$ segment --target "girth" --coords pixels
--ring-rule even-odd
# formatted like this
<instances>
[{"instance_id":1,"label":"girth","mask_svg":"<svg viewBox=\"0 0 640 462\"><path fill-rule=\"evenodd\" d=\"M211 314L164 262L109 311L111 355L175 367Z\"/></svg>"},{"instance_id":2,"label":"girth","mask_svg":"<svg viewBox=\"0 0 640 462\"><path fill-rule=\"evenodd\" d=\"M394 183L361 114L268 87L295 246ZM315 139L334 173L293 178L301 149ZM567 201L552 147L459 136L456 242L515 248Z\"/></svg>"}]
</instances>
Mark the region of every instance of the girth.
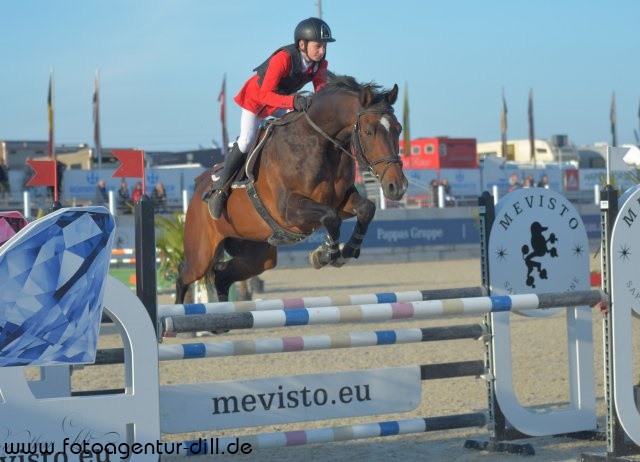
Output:
<instances>
[{"instance_id":1,"label":"girth","mask_svg":"<svg viewBox=\"0 0 640 462\"><path fill-rule=\"evenodd\" d=\"M303 241L311 234L295 233L287 230L281 227L273 218L263 204L259 197L253 181L246 183L247 194L254 206L254 207L263 220L267 223L273 232L273 233L267 240L268 243L275 246L284 245L292 245Z\"/></svg>"}]
</instances>

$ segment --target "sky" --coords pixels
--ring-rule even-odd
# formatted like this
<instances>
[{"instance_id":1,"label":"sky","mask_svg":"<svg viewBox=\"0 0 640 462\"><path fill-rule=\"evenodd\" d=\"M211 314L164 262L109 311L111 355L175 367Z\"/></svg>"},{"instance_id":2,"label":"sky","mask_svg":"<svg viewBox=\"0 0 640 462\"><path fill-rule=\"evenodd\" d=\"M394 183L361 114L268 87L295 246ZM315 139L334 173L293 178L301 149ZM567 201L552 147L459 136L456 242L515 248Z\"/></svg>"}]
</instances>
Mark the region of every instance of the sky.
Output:
<instances>
[{"instance_id":1,"label":"sky","mask_svg":"<svg viewBox=\"0 0 640 462\"><path fill-rule=\"evenodd\" d=\"M610 105L615 91L618 143L632 143L639 127L640 77L639 0L481 0L401 0L393 2L377 0L325 0L320 3L322 18L329 24L337 41L328 45L327 58L332 72L351 75L361 82L374 82L390 89L396 82L401 90L395 109L402 122L404 93L408 92L411 138L438 136L475 138L480 142L499 140L502 91L506 98L509 139L528 138L528 93L532 89L536 138L548 139L555 134L566 134L576 145L611 142ZM240 110L232 99L257 66L277 48L293 42L293 31L299 20L319 15L318 0L24 0L0 0L0 140L46 140L48 136L47 95L50 75L53 71L55 132L56 145L93 144L93 88L96 71L100 78L100 125L103 146L161 151L189 150L221 143L219 95L226 74L227 127L231 141L238 135Z\"/></svg>"}]
</instances>

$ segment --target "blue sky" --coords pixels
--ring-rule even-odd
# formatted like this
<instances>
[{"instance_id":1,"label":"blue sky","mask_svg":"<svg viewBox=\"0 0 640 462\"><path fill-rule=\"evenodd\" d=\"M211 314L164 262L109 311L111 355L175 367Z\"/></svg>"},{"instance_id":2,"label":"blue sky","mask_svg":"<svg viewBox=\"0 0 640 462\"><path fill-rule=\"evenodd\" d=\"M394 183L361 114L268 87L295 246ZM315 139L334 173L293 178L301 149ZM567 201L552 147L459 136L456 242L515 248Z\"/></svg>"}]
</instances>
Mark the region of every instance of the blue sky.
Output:
<instances>
[{"instance_id":1,"label":"blue sky","mask_svg":"<svg viewBox=\"0 0 640 462\"><path fill-rule=\"evenodd\" d=\"M509 138L528 138L527 103L529 89L533 88L536 137L549 138L554 134L567 134L577 145L611 140L609 114L612 92L616 94L619 143L633 143L640 99L640 51L637 27L640 16L640 2L633 0L600 1L592 0L377 1L323 0L322 13L337 40L327 48L329 64L333 72L352 75L362 82L374 81L388 88L397 82L402 90L396 109L401 120L405 84L409 92L411 137L428 136L476 137L480 142L500 139L501 91L506 93ZM226 72L229 137L237 137L240 111L231 99L256 67L278 46L290 43L296 23L318 13L317 0L178 0L118 0L0 1L0 60L0 140L47 140L48 129L46 104L49 73L54 70L56 144L93 143L92 98L95 71L100 73L102 144L106 147L138 147L150 150L177 150L208 146L222 138L217 97Z\"/></svg>"}]
</instances>

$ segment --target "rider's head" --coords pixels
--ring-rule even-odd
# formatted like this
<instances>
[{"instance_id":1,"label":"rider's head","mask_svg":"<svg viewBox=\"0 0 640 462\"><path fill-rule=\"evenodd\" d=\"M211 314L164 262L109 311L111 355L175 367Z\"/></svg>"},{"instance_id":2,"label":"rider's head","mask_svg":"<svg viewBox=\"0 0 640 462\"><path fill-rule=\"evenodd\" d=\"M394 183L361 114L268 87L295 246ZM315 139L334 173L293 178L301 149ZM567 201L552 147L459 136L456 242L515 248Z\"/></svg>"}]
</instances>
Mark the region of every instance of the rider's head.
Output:
<instances>
[{"instance_id":1,"label":"rider's head","mask_svg":"<svg viewBox=\"0 0 640 462\"><path fill-rule=\"evenodd\" d=\"M302 53L311 61L318 62L322 60L326 53L326 43L335 41L331 33L329 26L322 19L311 17L300 22L297 26L294 33L294 41Z\"/></svg>"}]
</instances>

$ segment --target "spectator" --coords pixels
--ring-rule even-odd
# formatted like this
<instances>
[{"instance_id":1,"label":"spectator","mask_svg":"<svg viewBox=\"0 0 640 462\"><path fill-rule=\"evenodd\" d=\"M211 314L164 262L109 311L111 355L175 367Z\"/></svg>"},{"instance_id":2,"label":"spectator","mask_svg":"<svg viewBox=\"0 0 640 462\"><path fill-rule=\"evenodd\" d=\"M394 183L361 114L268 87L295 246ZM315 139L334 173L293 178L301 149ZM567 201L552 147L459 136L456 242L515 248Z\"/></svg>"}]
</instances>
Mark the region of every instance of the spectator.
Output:
<instances>
[{"instance_id":1,"label":"spectator","mask_svg":"<svg viewBox=\"0 0 640 462\"><path fill-rule=\"evenodd\" d=\"M29 191L31 188L31 186L27 186L27 184L34 174L34 172L32 168L27 161L31 161L32 159L31 157L27 157L23 170L24 176L23 174L22 186L24 191Z\"/></svg>"},{"instance_id":2,"label":"spectator","mask_svg":"<svg viewBox=\"0 0 640 462\"><path fill-rule=\"evenodd\" d=\"M118 208L121 213L130 213L132 205L130 192L127 184L125 180L122 180L120 186L118 190Z\"/></svg>"},{"instance_id":3,"label":"spectator","mask_svg":"<svg viewBox=\"0 0 640 462\"><path fill-rule=\"evenodd\" d=\"M131 199L134 205L135 205L143 194L141 182L136 182L136 183L132 192Z\"/></svg>"},{"instance_id":4,"label":"spectator","mask_svg":"<svg viewBox=\"0 0 640 462\"><path fill-rule=\"evenodd\" d=\"M154 205L156 211L160 213L166 213L166 207L167 197L165 188L163 182L158 181L152 193L152 198Z\"/></svg>"},{"instance_id":5,"label":"spectator","mask_svg":"<svg viewBox=\"0 0 640 462\"><path fill-rule=\"evenodd\" d=\"M95 205L104 206L108 205L108 194L105 181L104 180L100 180L97 185L96 190Z\"/></svg>"},{"instance_id":6,"label":"spectator","mask_svg":"<svg viewBox=\"0 0 640 462\"><path fill-rule=\"evenodd\" d=\"M523 188L529 188L534 187L535 181L534 183L534 179L532 175L527 175L529 176L526 176L523 182Z\"/></svg>"},{"instance_id":7,"label":"spectator","mask_svg":"<svg viewBox=\"0 0 640 462\"><path fill-rule=\"evenodd\" d=\"M509 178L509 187L508 192L511 192L522 187L519 176L517 173L513 173Z\"/></svg>"},{"instance_id":8,"label":"spectator","mask_svg":"<svg viewBox=\"0 0 640 462\"><path fill-rule=\"evenodd\" d=\"M441 180L441 184L443 187L445 199L445 206L455 206L455 197L452 195L451 186L446 178Z\"/></svg>"},{"instance_id":9,"label":"spectator","mask_svg":"<svg viewBox=\"0 0 640 462\"><path fill-rule=\"evenodd\" d=\"M4 201L8 196L9 200L11 197L11 190L9 180L9 170L5 162L3 160L0 164L0 195Z\"/></svg>"},{"instance_id":10,"label":"spectator","mask_svg":"<svg viewBox=\"0 0 640 462\"><path fill-rule=\"evenodd\" d=\"M548 175L544 174L543 174L540 179L538 183L537 182L537 187L549 188L548 179Z\"/></svg>"},{"instance_id":11,"label":"spectator","mask_svg":"<svg viewBox=\"0 0 640 462\"><path fill-rule=\"evenodd\" d=\"M439 188L439 184L437 179L433 179L430 183L431 189L431 197L430 206L433 207L437 207L438 205Z\"/></svg>"}]
</instances>

